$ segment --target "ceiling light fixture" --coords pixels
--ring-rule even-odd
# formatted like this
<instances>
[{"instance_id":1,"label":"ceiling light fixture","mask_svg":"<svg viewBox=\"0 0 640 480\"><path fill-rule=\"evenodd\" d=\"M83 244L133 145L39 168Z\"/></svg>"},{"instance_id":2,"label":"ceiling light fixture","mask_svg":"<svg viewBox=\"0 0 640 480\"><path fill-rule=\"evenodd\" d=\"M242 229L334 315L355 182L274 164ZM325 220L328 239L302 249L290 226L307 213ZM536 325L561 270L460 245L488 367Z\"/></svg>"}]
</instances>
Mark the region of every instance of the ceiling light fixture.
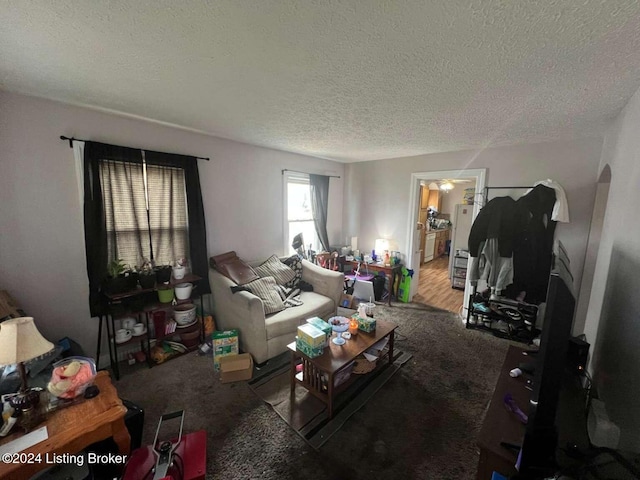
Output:
<instances>
[{"instance_id":1,"label":"ceiling light fixture","mask_svg":"<svg viewBox=\"0 0 640 480\"><path fill-rule=\"evenodd\" d=\"M449 182L446 182L440 185L440 189L446 192L448 192L454 188L454 186L453 184Z\"/></svg>"}]
</instances>

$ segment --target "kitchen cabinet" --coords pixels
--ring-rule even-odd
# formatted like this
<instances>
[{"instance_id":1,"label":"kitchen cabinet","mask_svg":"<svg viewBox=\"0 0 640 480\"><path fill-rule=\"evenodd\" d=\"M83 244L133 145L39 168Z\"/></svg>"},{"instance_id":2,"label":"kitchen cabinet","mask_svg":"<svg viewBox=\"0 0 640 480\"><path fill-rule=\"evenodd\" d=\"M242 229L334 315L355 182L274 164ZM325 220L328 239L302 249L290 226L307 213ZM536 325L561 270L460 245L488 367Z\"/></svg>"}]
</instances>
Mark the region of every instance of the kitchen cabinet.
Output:
<instances>
[{"instance_id":1,"label":"kitchen cabinet","mask_svg":"<svg viewBox=\"0 0 640 480\"><path fill-rule=\"evenodd\" d=\"M440 191L438 190L429 190L428 203L427 207L431 206L435 207L438 212L440 212L441 208L441 198Z\"/></svg>"},{"instance_id":2,"label":"kitchen cabinet","mask_svg":"<svg viewBox=\"0 0 640 480\"><path fill-rule=\"evenodd\" d=\"M436 235L436 239L434 253L434 259L439 257L445 254L446 250L446 243L449 239L450 229L445 229L443 230L437 231Z\"/></svg>"},{"instance_id":3,"label":"kitchen cabinet","mask_svg":"<svg viewBox=\"0 0 640 480\"><path fill-rule=\"evenodd\" d=\"M429 198L430 190L425 186L421 186L420 189L420 209L422 210L426 210L429 206Z\"/></svg>"}]
</instances>

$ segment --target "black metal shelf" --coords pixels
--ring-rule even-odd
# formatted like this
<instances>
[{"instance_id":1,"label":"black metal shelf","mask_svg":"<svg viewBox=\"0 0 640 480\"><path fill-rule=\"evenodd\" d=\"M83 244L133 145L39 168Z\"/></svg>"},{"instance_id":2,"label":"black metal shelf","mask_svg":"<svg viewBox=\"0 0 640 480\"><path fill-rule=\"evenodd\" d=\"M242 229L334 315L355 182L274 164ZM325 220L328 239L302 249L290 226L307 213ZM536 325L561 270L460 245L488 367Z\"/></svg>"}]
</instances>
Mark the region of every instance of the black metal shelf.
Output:
<instances>
[{"instance_id":1,"label":"black metal shelf","mask_svg":"<svg viewBox=\"0 0 640 480\"><path fill-rule=\"evenodd\" d=\"M105 306L106 307L99 319L98 339L96 357L96 366L99 367L102 336L102 324L104 319L106 326L107 341L109 352L110 366L116 380L120 378L118 355L118 348L134 343L134 339L142 341L147 359L147 365L151 368L154 364L151 359L151 349L150 318L155 311L173 308L173 303L160 303L157 297L156 288L150 289L137 288L130 291L117 294L104 294ZM115 340L115 319L128 315L134 315L144 322L147 330L143 335L134 337L127 341L119 344ZM196 292L197 282L203 279L195 275L189 274L179 281L174 280L169 284L173 286L178 283L189 282L194 284L191 298L183 300L176 300L174 304L194 303L196 298L200 297L200 305L201 313L204 313L202 296ZM204 321L197 324L203 329ZM197 346L188 351L194 350Z\"/></svg>"},{"instance_id":2,"label":"black metal shelf","mask_svg":"<svg viewBox=\"0 0 640 480\"><path fill-rule=\"evenodd\" d=\"M477 309L473 305L473 301L476 294L476 288L474 287L472 295L470 296L466 320L466 328L484 331L492 334L497 337L528 344L541 332L535 327L538 308L536 305L527 304L504 298L493 300L489 300L487 306L490 310L488 312ZM509 317L507 313L501 313L499 309L503 309L507 312L520 312L521 319ZM525 316L529 318L528 323L524 318Z\"/></svg>"}]
</instances>

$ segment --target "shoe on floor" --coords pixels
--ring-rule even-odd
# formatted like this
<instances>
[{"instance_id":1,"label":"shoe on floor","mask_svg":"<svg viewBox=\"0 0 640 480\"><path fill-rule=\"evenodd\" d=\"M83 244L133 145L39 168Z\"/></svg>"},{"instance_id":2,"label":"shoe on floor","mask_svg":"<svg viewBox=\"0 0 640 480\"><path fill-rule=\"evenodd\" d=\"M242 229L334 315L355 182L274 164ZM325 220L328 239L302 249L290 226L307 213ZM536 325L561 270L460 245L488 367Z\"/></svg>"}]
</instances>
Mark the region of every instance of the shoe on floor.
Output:
<instances>
[{"instance_id":1,"label":"shoe on floor","mask_svg":"<svg viewBox=\"0 0 640 480\"><path fill-rule=\"evenodd\" d=\"M484 313L488 313L491 311L489 307L485 304L483 303L479 303L475 302L472 304L474 309L480 312Z\"/></svg>"}]
</instances>

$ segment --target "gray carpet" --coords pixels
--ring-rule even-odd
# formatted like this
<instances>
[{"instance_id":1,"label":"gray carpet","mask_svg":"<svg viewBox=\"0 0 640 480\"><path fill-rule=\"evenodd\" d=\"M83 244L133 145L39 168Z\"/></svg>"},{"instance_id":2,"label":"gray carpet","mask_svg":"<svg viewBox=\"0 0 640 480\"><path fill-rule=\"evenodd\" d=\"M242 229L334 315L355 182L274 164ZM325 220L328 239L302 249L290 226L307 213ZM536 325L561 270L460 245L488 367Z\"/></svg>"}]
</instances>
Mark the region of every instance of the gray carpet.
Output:
<instances>
[{"instance_id":1,"label":"gray carpet","mask_svg":"<svg viewBox=\"0 0 640 480\"><path fill-rule=\"evenodd\" d=\"M291 402L290 353L286 352L275 360L281 365L263 375L257 375L248 383L253 392L267 404L314 449L319 449L341 428L348 419L371 399L399 370L404 364L410 360L412 356L396 349L393 356L394 362L390 365L386 360L377 371L364 375L353 374L350 380L354 382L336 397L333 406L333 417L329 418L327 405L297 383L295 387L295 397L293 408Z\"/></svg>"},{"instance_id":2,"label":"gray carpet","mask_svg":"<svg viewBox=\"0 0 640 480\"><path fill-rule=\"evenodd\" d=\"M475 441L509 343L484 333L465 329L456 315L416 304L395 304L391 307L378 305L375 316L399 324L397 348L413 355L410 361L396 374L317 451L308 445L267 405L252 392L246 382L222 385L216 377L211 358L188 354L151 369L142 368L123 376L116 384L120 395L146 409L144 443L151 443L159 416L178 409L186 410L185 432L204 429L208 432L208 479L422 479L474 479L478 456Z\"/></svg>"}]
</instances>

